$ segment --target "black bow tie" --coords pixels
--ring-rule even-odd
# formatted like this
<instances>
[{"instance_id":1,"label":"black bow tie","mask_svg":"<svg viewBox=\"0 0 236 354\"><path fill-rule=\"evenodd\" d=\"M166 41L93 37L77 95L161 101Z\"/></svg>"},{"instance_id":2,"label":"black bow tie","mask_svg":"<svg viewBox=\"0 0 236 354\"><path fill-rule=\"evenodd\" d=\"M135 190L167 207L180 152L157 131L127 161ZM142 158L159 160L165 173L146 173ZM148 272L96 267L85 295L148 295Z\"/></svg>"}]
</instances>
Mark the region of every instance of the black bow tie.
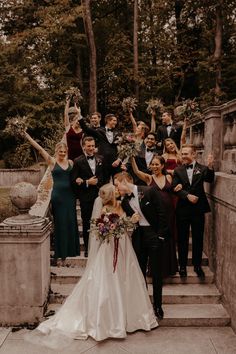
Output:
<instances>
[{"instance_id":1,"label":"black bow tie","mask_svg":"<svg viewBox=\"0 0 236 354\"><path fill-rule=\"evenodd\" d=\"M130 200L130 199L135 197L134 194L135 193L130 193L132 194L127 195L127 199Z\"/></svg>"},{"instance_id":2,"label":"black bow tie","mask_svg":"<svg viewBox=\"0 0 236 354\"><path fill-rule=\"evenodd\" d=\"M190 165L186 165L186 169L193 169L193 164L188 164Z\"/></svg>"},{"instance_id":3,"label":"black bow tie","mask_svg":"<svg viewBox=\"0 0 236 354\"><path fill-rule=\"evenodd\" d=\"M153 152L154 151L153 147L152 149L148 148L145 150L148 152Z\"/></svg>"},{"instance_id":4,"label":"black bow tie","mask_svg":"<svg viewBox=\"0 0 236 354\"><path fill-rule=\"evenodd\" d=\"M91 160L89 159L93 160L94 158L94 156L87 156L87 160Z\"/></svg>"},{"instance_id":5,"label":"black bow tie","mask_svg":"<svg viewBox=\"0 0 236 354\"><path fill-rule=\"evenodd\" d=\"M113 132L113 129L109 128L106 128L106 131L109 132Z\"/></svg>"},{"instance_id":6,"label":"black bow tie","mask_svg":"<svg viewBox=\"0 0 236 354\"><path fill-rule=\"evenodd\" d=\"M171 124L167 124L166 127L171 127L172 125Z\"/></svg>"}]
</instances>

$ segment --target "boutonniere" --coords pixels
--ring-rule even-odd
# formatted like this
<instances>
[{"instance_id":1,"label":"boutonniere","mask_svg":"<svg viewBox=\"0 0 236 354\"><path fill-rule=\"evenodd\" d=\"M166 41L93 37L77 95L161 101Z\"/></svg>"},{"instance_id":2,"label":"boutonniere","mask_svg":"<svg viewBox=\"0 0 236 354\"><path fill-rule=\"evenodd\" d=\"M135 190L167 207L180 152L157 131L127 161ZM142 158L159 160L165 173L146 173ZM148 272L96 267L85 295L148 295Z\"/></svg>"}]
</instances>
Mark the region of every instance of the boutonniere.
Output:
<instances>
[{"instance_id":1,"label":"boutonniere","mask_svg":"<svg viewBox=\"0 0 236 354\"><path fill-rule=\"evenodd\" d=\"M102 161L100 159L96 159L96 164L97 166L101 166L102 165Z\"/></svg>"},{"instance_id":2,"label":"boutonniere","mask_svg":"<svg viewBox=\"0 0 236 354\"><path fill-rule=\"evenodd\" d=\"M143 191L139 191L138 194L139 203L142 199L143 199L144 195Z\"/></svg>"},{"instance_id":3,"label":"boutonniere","mask_svg":"<svg viewBox=\"0 0 236 354\"><path fill-rule=\"evenodd\" d=\"M197 174L201 174L201 171L197 168L195 168L194 171L193 175L194 173L194 175Z\"/></svg>"}]
</instances>

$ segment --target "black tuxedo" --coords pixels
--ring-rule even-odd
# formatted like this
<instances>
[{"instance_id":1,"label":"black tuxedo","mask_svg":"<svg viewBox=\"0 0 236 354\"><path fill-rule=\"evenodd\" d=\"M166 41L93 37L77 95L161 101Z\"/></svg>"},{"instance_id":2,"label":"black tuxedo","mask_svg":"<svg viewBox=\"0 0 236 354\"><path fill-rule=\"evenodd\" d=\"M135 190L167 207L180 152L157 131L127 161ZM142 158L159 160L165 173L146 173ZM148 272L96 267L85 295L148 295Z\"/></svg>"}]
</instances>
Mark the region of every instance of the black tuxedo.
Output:
<instances>
[{"instance_id":1,"label":"black tuxedo","mask_svg":"<svg viewBox=\"0 0 236 354\"><path fill-rule=\"evenodd\" d=\"M143 142L141 145L139 154L135 157L135 159L138 169L143 172L149 174L151 174L151 171L150 171L146 162L145 155L146 150L146 146ZM138 178L134 172L133 171L131 163L128 162L126 165L127 169L127 172L133 177L134 183L134 184L139 185L146 185L146 183ZM155 146L153 149L153 154L157 154L157 156L159 151Z\"/></svg>"},{"instance_id":2,"label":"black tuxedo","mask_svg":"<svg viewBox=\"0 0 236 354\"><path fill-rule=\"evenodd\" d=\"M179 124L172 123L170 134L168 137L167 126L165 125L160 125L157 130L157 141L162 143L161 147L163 151L163 147L164 147L163 143L165 139L170 138L174 140L178 148L180 148L181 137L182 131L182 126L178 125Z\"/></svg>"},{"instance_id":3,"label":"black tuxedo","mask_svg":"<svg viewBox=\"0 0 236 354\"><path fill-rule=\"evenodd\" d=\"M132 238L132 243L138 259L140 267L146 279L148 257L152 276L153 288L154 308L156 309L161 307L162 303L162 267L163 261L162 257L163 253L163 243L165 239L169 237L169 226L167 220L165 207L160 193L155 187L138 186L138 193L140 196L139 202L140 208L144 216L150 225L151 226L138 226L133 233ZM131 207L127 195L122 201L122 206L127 215L130 216L135 212Z\"/></svg>"},{"instance_id":4,"label":"black tuxedo","mask_svg":"<svg viewBox=\"0 0 236 354\"><path fill-rule=\"evenodd\" d=\"M117 158L117 145L116 141L118 136L119 136L119 132L116 130L113 131L113 141L114 142L110 143L106 135L106 128L104 127L93 128L88 126L87 125L83 119L82 118L79 122L81 127L86 134L95 138L96 143L98 148L98 154L102 155L104 157L105 173L105 178L106 182L109 182L109 178L115 174L115 173L120 172L120 168L114 168L113 169L112 164Z\"/></svg>"},{"instance_id":5,"label":"black tuxedo","mask_svg":"<svg viewBox=\"0 0 236 354\"><path fill-rule=\"evenodd\" d=\"M72 167L71 176L72 186L75 193L80 202L81 214L82 221L83 225L83 236L85 247L86 252L88 248L88 241L90 222L94 201L98 195L99 188L104 184L104 174L103 157L95 154L95 173L94 175L90 167L87 159L85 155L82 155L76 159L75 158L73 169ZM87 187L86 181L95 175L98 179L97 185L88 185ZM76 179L79 177L84 180L80 186L76 183Z\"/></svg>"},{"instance_id":6,"label":"black tuxedo","mask_svg":"<svg viewBox=\"0 0 236 354\"><path fill-rule=\"evenodd\" d=\"M179 197L176 209L176 215L178 238L178 245L179 263L181 267L185 267L187 264L188 247L189 237L189 230L191 225L192 237L193 266L200 266L202 258L204 226L205 219L204 214L210 211L210 209L204 189L204 182L208 182L210 183L214 181L214 171L196 162L193 172L192 184L190 184L187 173L186 167L183 165L178 167L174 170L173 181L173 187L180 183L182 186L182 190L176 193ZM187 198L187 194L193 194L199 198L196 204L191 203Z\"/></svg>"}]
</instances>

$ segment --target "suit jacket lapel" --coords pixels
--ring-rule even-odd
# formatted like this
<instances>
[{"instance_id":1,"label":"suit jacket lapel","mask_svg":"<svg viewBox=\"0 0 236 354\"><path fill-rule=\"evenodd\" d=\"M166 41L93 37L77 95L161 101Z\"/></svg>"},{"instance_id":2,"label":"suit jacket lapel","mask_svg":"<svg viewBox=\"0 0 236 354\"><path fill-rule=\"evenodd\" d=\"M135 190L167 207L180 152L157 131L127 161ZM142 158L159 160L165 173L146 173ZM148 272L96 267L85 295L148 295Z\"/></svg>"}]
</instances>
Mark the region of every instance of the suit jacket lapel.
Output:
<instances>
[{"instance_id":1,"label":"suit jacket lapel","mask_svg":"<svg viewBox=\"0 0 236 354\"><path fill-rule=\"evenodd\" d=\"M188 182L189 186L190 184L188 176L186 169L187 168L183 165L181 169L182 170L181 173L182 171L182 176L184 180L184 181Z\"/></svg>"}]
</instances>

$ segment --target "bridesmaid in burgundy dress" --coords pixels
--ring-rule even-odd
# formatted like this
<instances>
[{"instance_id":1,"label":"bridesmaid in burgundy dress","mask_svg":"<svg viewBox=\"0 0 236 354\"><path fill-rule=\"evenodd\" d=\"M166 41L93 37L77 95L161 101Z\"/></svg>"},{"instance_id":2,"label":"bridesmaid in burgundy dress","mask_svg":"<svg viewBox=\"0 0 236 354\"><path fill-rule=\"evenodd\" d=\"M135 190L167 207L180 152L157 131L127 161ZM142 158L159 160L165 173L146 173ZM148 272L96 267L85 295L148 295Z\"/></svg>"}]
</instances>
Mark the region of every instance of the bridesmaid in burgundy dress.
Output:
<instances>
[{"instance_id":1,"label":"bridesmaid in burgundy dress","mask_svg":"<svg viewBox=\"0 0 236 354\"><path fill-rule=\"evenodd\" d=\"M173 172L176 167L182 164L182 161L181 154L175 143L173 139L169 138L168 138L164 140L164 153L162 156L164 157L165 161L165 168L168 173L172 175L173 175Z\"/></svg>"},{"instance_id":2,"label":"bridesmaid in burgundy dress","mask_svg":"<svg viewBox=\"0 0 236 354\"><path fill-rule=\"evenodd\" d=\"M68 158L73 161L76 158L83 154L82 145L83 132L80 126L78 119L80 114L80 110L75 106L69 108L70 101L69 97L66 102L64 117L64 122L66 133L66 140L68 148Z\"/></svg>"},{"instance_id":3,"label":"bridesmaid in burgundy dress","mask_svg":"<svg viewBox=\"0 0 236 354\"><path fill-rule=\"evenodd\" d=\"M173 201L172 188L171 184L172 182L172 178L170 174L166 174L165 169L165 161L163 157L154 154L149 166L152 173L151 175L143 172L139 170L136 163L134 158L131 158L133 171L138 177L144 181L147 185L156 187L160 192L163 198L163 200L166 206L167 214L169 218L169 222L171 234L169 241L165 242L164 247L164 252L163 277L174 276L178 270L176 253L175 236L175 210ZM176 186L177 190L181 189L181 186Z\"/></svg>"}]
</instances>

